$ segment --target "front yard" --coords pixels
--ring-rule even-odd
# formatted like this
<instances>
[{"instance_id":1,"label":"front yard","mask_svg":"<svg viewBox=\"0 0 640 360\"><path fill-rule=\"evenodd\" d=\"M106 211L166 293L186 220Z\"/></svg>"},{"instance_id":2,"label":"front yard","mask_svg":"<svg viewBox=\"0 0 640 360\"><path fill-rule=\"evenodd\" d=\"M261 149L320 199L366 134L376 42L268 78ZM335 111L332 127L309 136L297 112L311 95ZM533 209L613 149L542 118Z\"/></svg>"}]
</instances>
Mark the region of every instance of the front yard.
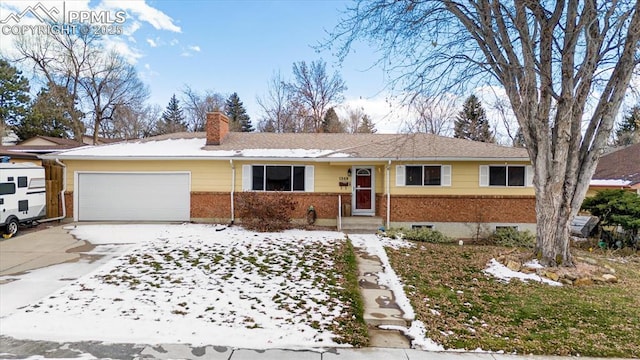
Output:
<instances>
[{"instance_id":1,"label":"front yard","mask_svg":"<svg viewBox=\"0 0 640 360\"><path fill-rule=\"evenodd\" d=\"M522 354L571 355L613 357L640 357L640 262L637 256L624 259L601 255L587 254L614 268L620 281L616 284L596 284L588 286L553 286L532 282L525 283L517 279L504 283L483 272L490 260L509 249L502 247L463 245L440 245L414 242L412 247L386 247L392 265L405 284L405 290L415 310L416 318L425 324L426 336L447 348L480 349Z\"/></svg>"},{"instance_id":2,"label":"front yard","mask_svg":"<svg viewBox=\"0 0 640 360\"><path fill-rule=\"evenodd\" d=\"M358 297L353 300L357 280L354 276L353 250L342 233L293 231L257 234L238 228L189 224L185 225L161 225L140 227L140 236L149 237L133 250L38 302L30 305L2 320L3 333L14 337L60 341L95 340L118 342L211 344L255 348L296 348L356 345L366 345L366 328L362 322ZM115 233L128 234L131 242L137 242L135 225L82 225L71 231L75 236L89 241ZM122 227L130 227L129 231L122 231ZM128 241L118 238L119 243Z\"/></svg>"}]
</instances>

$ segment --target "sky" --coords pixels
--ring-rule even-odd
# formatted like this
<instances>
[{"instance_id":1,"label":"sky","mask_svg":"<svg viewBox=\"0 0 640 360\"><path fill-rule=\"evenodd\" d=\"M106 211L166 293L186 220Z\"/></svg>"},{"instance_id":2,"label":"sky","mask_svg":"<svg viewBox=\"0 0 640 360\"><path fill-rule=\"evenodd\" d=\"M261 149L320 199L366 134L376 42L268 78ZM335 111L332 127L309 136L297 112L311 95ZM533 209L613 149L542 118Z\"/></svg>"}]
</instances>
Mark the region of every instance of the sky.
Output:
<instances>
[{"instance_id":1,"label":"sky","mask_svg":"<svg viewBox=\"0 0 640 360\"><path fill-rule=\"evenodd\" d=\"M321 59L326 62L329 73L338 72L346 83L345 102L354 107L362 107L365 112L378 119L378 129L384 132L397 132L399 123L384 115L389 112L384 73L380 67L371 67L377 59L373 50L361 45L341 64L330 50L318 50L317 46L329 39L329 33L339 22L350 1L336 0L298 0L270 1L266 0L188 1L91 1L83 0L45 1L4 1L0 3L0 22L12 14L19 14L30 6L43 5L45 9L64 9L67 14L71 11L109 11L115 20L117 11L126 10L125 22L118 24L126 34L122 36L108 35L108 42L135 65L141 78L150 88L150 102L165 107L174 93L180 98L182 92L187 86L198 92L212 91L226 95L237 92L254 123L260 118L261 110L256 99L266 93L269 80L278 70L285 79L292 78L292 63L300 61L310 62ZM0 39L0 52L5 56L13 55L12 41L3 29ZM40 24L29 12L17 22L12 19L3 25Z\"/></svg>"},{"instance_id":2,"label":"sky","mask_svg":"<svg viewBox=\"0 0 640 360\"><path fill-rule=\"evenodd\" d=\"M104 24L117 19L110 27L123 30L123 36L109 35L103 37L108 46L116 50L136 66L139 76L150 89L149 103L165 108L174 93L179 99L187 86L199 94L209 91L221 94L226 97L234 92L238 94L254 124L261 118L262 111L256 99L265 96L269 81L277 71L288 81L292 78L293 62L322 60L326 62L329 73L338 72L346 84L343 107L338 109L339 115L346 116L346 107L360 109L370 116L380 133L395 133L406 129L406 124L417 116L401 106L398 90L386 86L389 80L382 68L375 65L380 56L373 48L364 43L358 43L342 63L334 55L336 48L319 50L318 45L325 43L330 37L329 33L346 17L345 11L352 1L346 0L217 0L213 1L141 0L5 0L0 2L0 55L10 58L15 56L11 32L21 30L24 25L43 24L34 14L44 17L55 12L59 17L85 14L102 15L108 11L108 17L98 19L93 23ZM506 133L499 114L490 109L497 93L504 98L504 89L483 86L475 89L474 93L482 100L490 120L499 133ZM463 97L456 97L456 107L461 107ZM633 81L640 86L640 75ZM630 106L638 101L631 98Z\"/></svg>"}]
</instances>

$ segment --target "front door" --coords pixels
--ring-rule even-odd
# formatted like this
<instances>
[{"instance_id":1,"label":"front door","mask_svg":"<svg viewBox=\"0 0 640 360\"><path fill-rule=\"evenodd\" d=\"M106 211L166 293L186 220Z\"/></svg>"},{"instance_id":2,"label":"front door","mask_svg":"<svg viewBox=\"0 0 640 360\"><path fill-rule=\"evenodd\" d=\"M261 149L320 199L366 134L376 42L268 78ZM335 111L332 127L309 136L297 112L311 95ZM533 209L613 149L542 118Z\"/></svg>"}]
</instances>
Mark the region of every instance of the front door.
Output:
<instances>
[{"instance_id":1,"label":"front door","mask_svg":"<svg viewBox=\"0 0 640 360\"><path fill-rule=\"evenodd\" d=\"M354 215L375 215L375 190L374 167L354 167L353 171L354 177L352 183L354 184L353 188L352 205Z\"/></svg>"}]
</instances>

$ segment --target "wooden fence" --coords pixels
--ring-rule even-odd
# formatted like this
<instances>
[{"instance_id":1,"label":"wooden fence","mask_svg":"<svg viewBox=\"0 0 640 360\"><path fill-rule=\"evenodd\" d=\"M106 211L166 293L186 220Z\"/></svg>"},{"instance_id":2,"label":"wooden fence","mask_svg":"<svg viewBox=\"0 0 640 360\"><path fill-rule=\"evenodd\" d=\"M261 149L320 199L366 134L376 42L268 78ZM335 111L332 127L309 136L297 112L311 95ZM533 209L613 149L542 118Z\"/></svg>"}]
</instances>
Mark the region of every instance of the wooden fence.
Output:
<instances>
[{"instance_id":1,"label":"wooden fence","mask_svg":"<svg viewBox=\"0 0 640 360\"><path fill-rule=\"evenodd\" d=\"M62 206L60 194L63 186L63 167L52 160L44 160L42 165L45 169L46 191L46 218L52 218L62 216Z\"/></svg>"}]
</instances>

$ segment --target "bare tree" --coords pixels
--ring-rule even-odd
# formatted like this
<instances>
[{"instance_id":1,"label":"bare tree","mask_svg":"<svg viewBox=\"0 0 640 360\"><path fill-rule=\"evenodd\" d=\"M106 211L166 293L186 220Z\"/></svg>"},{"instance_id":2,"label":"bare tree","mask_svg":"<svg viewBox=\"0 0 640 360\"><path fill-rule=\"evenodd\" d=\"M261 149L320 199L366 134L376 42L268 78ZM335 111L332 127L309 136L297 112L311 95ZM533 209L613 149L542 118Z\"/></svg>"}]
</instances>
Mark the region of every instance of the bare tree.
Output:
<instances>
[{"instance_id":1,"label":"bare tree","mask_svg":"<svg viewBox=\"0 0 640 360\"><path fill-rule=\"evenodd\" d=\"M100 124L105 121L112 120L114 113L118 107L128 107L143 103L148 97L148 89L138 77L135 68L124 60L121 56L114 52L110 52L105 56L98 57L88 62L80 83L92 108L93 136L93 143L97 145L100 132Z\"/></svg>"},{"instance_id":2,"label":"bare tree","mask_svg":"<svg viewBox=\"0 0 640 360\"><path fill-rule=\"evenodd\" d=\"M100 124L101 128L100 133L107 138L122 139L124 140L141 138L151 136L155 133L156 124L160 118L162 111L161 107L157 105L150 106L146 106L142 104L133 104L116 108L113 116L109 121L105 121Z\"/></svg>"},{"instance_id":3,"label":"bare tree","mask_svg":"<svg viewBox=\"0 0 640 360\"><path fill-rule=\"evenodd\" d=\"M580 208L604 145L609 137L623 98L629 87L631 76L640 61L640 1L636 0L575 0L531 1L469 0L464 2L449 0L404 1L360 0L349 11L350 16L342 21L335 31L332 39L340 41L341 57L348 55L352 42L362 38L378 41L388 71L400 73L395 84L417 91L428 93L439 90L455 88L459 84L476 84L486 82L503 86L520 127L534 168L534 185L536 197L537 231L536 254L544 265L573 265L569 244L570 221ZM593 105L593 111L586 113L587 105Z\"/></svg>"},{"instance_id":4,"label":"bare tree","mask_svg":"<svg viewBox=\"0 0 640 360\"><path fill-rule=\"evenodd\" d=\"M366 115L362 107L347 107L346 109L347 115L347 119L345 120L347 133L357 133L361 123L363 119Z\"/></svg>"},{"instance_id":5,"label":"bare tree","mask_svg":"<svg viewBox=\"0 0 640 360\"><path fill-rule=\"evenodd\" d=\"M102 121L110 120L116 108L144 101L148 95L147 88L140 80L134 67L117 53L106 51L99 37L91 32L52 32L42 36L23 36L17 38L16 45L21 56L19 60L30 62L33 66L35 71L46 79L48 84L56 84L50 88L56 91L68 92L68 94L56 94L59 99L66 99L65 106L71 117L75 139L79 139L84 135L85 127L82 116L91 114L90 123L93 129L93 142L97 143ZM78 106L82 112L76 110Z\"/></svg>"},{"instance_id":6,"label":"bare tree","mask_svg":"<svg viewBox=\"0 0 640 360\"><path fill-rule=\"evenodd\" d=\"M304 110L292 95L286 81L279 72L275 72L269 80L266 94L256 99L262 110L262 118L258 125L258 130L266 132L276 132L280 133L289 132L298 132L302 131L304 127L300 120L305 118Z\"/></svg>"},{"instance_id":7,"label":"bare tree","mask_svg":"<svg viewBox=\"0 0 640 360\"><path fill-rule=\"evenodd\" d=\"M34 72L44 77L44 83L57 85L51 87L54 91L63 93L54 94L57 98L66 99L64 105L71 117L74 136L75 140L80 140L85 133L85 126L82 120L85 114L77 109L82 91L81 81L88 62L100 55L101 48L98 44L100 39L91 32L76 35L60 32L53 32L42 36L21 36L16 38L15 44L20 56L17 60L23 62L27 62L32 64Z\"/></svg>"},{"instance_id":8,"label":"bare tree","mask_svg":"<svg viewBox=\"0 0 640 360\"><path fill-rule=\"evenodd\" d=\"M225 105L225 96L210 90L201 93L194 90L188 86L186 86L182 92L183 95L182 100L183 106L187 113L187 124L190 131L204 131L206 120L206 113L213 111L221 111Z\"/></svg>"},{"instance_id":9,"label":"bare tree","mask_svg":"<svg viewBox=\"0 0 640 360\"><path fill-rule=\"evenodd\" d=\"M294 81L288 84L289 89L299 104L301 104L308 110L309 114L306 124L307 131L318 132L322 132L322 121L327 110L333 105L342 101L343 97L342 93L346 90L346 86L340 75L337 72L332 75L327 74L326 69L326 63L322 60L313 61L308 65L304 60L293 64L293 69Z\"/></svg>"},{"instance_id":10,"label":"bare tree","mask_svg":"<svg viewBox=\"0 0 640 360\"><path fill-rule=\"evenodd\" d=\"M449 136L451 133L451 126L457 114L456 101L456 97L447 94L434 96L426 96L422 94L417 94L410 103L410 108L417 113L417 117L413 123L408 126L409 132L421 132L444 136Z\"/></svg>"}]
</instances>

